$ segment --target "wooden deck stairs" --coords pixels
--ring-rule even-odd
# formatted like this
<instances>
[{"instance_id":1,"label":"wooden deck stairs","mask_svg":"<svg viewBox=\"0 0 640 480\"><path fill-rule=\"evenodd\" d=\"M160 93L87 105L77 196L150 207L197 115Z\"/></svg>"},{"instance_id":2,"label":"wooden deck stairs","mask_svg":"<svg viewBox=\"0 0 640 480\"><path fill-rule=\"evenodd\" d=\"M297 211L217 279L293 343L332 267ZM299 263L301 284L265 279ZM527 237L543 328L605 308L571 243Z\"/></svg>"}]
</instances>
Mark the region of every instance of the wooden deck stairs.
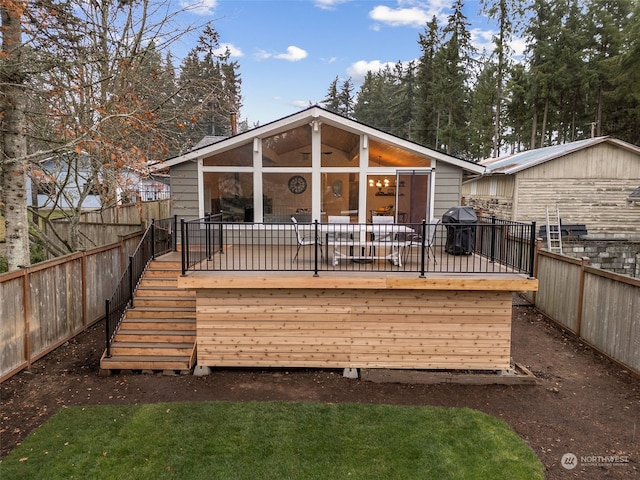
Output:
<instances>
[{"instance_id":1,"label":"wooden deck stairs","mask_svg":"<svg viewBox=\"0 0 640 480\"><path fill-rule=\"evenodd\" d=\"M104 354L99 365L104 370L128 370L189 372L196 362L196 302L195 291L177 289L177 279L181 273L181 263L170 254L152 261L143 276L134 296L133 307L127 311L111 346L111 358L106 358Z\"/></svg>"}]
</instances>

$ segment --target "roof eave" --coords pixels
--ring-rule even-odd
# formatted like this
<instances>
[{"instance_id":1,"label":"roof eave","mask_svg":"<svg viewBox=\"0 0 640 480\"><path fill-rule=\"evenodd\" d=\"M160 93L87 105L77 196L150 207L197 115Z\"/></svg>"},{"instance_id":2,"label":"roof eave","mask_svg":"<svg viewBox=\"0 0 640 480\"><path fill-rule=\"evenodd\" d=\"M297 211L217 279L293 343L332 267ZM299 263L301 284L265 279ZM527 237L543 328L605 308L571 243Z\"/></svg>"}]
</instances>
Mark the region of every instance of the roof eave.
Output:
<instances>
[{"instance_id":1,"label":"roof eave","mask_svg":"<svg viewBox=\"0 0 640 480\"><path fill-rule=\"evenodd\" d=\"M484 166L454 157L382 131L372 127L333 113L318 106L313 106L299 112L217 142L169 159L159 163L157 169L171 167L189 161L196 160L213 154L222 149L226 150L256 138L262 138L315 120L319 120L338 125L350 131L364 134L396 145L410 151L434 158L436 162L441 161L457 166L463 169L476 174L483 174L486 170Z\"/></svg>"}]
</instances>

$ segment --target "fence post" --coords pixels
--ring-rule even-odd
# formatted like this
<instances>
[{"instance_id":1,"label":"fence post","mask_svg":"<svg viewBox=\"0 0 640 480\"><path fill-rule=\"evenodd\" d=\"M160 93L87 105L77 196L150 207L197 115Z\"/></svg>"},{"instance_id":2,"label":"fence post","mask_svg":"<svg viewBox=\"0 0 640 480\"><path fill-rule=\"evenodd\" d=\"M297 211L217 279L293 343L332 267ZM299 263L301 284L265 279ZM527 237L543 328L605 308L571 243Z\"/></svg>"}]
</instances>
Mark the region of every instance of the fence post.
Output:
<instances>
[{"instance_id":1,"label":"fence post","mask_svg":"<svg viewBox=\"0 0 640 480\"><path fill-rule=\"evenodd\" d=\"M582 257L580 267L579 286L577 311L576 326L576 330L575 332L579 339L581 337L581 325L583 310L584 289L585 281L585 268L589 263L589 257Z\"/></svg>"},{"instance_id":2,"label":"fence post","mask_svg":"<svg viewBox=\"0 0 640 480\"><path fill-rule=\"evenodd\" d=\"M177 251L177 213L173 218L173 237L172 242L173 252Z\"/></svg>"},{"instance_id":3,"label":"fence post","mask_svg":"<svg viewBox=\"0 0 640 480\"><path fill-rule=\"evenodd\" d=\"M531 223L530 244L530 249L529 278L531 279L535 278L534 263L536 255L536 234L535 236L536 228L536 223L535 221Z\"/></svg>"},{"instance_id":4,"label":"fence post","mask_svg":"<svg viewBox=\"0 0 640 480\"><path fill-rule=\"evenodd\" d=\"M219 252L220 254L224 253L223 244L224 239L223 234L223 229L224 225L222 215L218 224L218 230L219 248Z\"/></svg>"},{"instance_id":5,"label":"fence post","mask_svg":"<svg viewBox=\"0 0 640 480\"><path fill-rule=\"evenodd\" d=\"M111 358L110 347L111 342L110 339L110 302L108 298L106 301L105 330L106 334L106 349L105 358Z\"/></svg>"},{"instance_id":6,"label":"fence post","mask_svg":"<svg viewBox=\"0 0 640 480\"><path fill-rule=\"evenodd\" d=\"M491 234L490 255L490 262L493 263L495 262L495 239L496 219L496 215L492 215L491 220L492 225L491 230Z\"/></svg>"},{"instance_id":7,"label":"fence post","mask_svg":"<svg viewBox=\"0 0 640 480\"><path fill-rule=\"evenodd\" d=\"M156 256L156 252L155 231L155 220L156 219L152 218L151 223L151 259L155 260Z\"/></svg>"},{"instance_id":8,"label":"fence post","mask_svg":"<svg viewBox=\"0 0 640 480\"><path fill-rule=\"evenodd\" d=\"M211 235L211 213L205 213L204 219L205 229L205 255L210 261L212 256Z\"/></svg>"},{"instance_id":9,"label":"fence post","mask_svg":"<svg viewBox=\"0 0 640 480\"><path fill-rule=\"evenodd\" d=\"M133 256L129 256L129 284L130 282L129 289L129 304L130 308L134 308L133 302L134 292L135 287L134 282L135 275L134 270L134 258Z\"/></svg>"},{"instance_id":10,"label":"fence post","mask_svg":"<svg viewBox=\"0 0 640 480\"><path fill-rule=\"evenodd\" d=\"M181 275L184 276L186 275L187 250L185 230L186 229L184 219L181 219L181 246L182 244L181 251Z\"/></svg>"},{"instance_id":11,"label":"fence post","mask_svg":"<svg viewBox=\"0 0 640 480\"><path fill-rule=\"evenodd\" d=\"M421 242L420 265L420 273L419 278L425 278L425 257L426 237L427 233L426 226L426 219L423 218L421 228Z\"/></svg>"},{"instance_id":12,"label":"fence post","mask_svg":"<svg viewBox=\"0 0 640 480\"><path fill-rule=\"evenodd\" d=\"M319 232L318 219L314 220L314 231L315 237L314 248L314 277L318 277L319 276L318 271L318 260L319 240L318 242L319 236Z\"/></svg>"}]
</instances>

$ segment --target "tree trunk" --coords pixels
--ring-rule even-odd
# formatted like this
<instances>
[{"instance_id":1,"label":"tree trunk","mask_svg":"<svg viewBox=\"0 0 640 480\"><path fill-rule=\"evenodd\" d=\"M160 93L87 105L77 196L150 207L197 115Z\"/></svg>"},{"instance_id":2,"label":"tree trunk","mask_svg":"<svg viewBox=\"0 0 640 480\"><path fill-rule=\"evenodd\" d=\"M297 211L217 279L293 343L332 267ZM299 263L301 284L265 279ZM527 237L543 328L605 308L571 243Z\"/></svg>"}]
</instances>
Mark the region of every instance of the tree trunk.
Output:
<instances>
[{"instance_id":1,"label":"tree trunk","mask_svg":"<svg viewBox=\"0 0 640 480\"><path fill-rule=\"evenodd\" d=\"M603 103L602 89L599 85L597 96L597 104L595 132L595 136L599 137L601 134Z\"/></svg>"},{"instance_id":2,"label":"tree trunk","mask_svg":"<svg viewBox=\"0 0 640 480\"><path fill-rule=\"evenodd\" d=\"M545 138L547 125L548 110L549 104L549 100L547 97L545 100L543 115L543 118L541 127L540 144L540 148L544 147L545 145Z\"/></svg>"},{"instance_id":3,"label":"tree trunk","mask_svg":"<svg viewBox=\"0 0 640 480\"><path fill-rule=\"evenodd\" d=\"M532 126L530 142L530 148L535 150L536 146L537 126L537 107L534 106L534 109L532 119Z\"/></svg>"},{"instance_id":4,"label":"tree trunk","mask_svg":"<svg viewBox=\"0 0 640 480\"><path fill-rule=\"evenodd\" d=\"M3 60L0 66L0 95L3 113L0 128L1 141L0 202L5 220L6 230L7 256L9 271L20 269L30 264L26 177L27 162L26 158L27 150L25 133L26 129L26 121L25 112L26 104L23 67L21 60L21 19L25 3L8 1L0 7L2 22L2 54Z\"/></svg>"}]
</instances>

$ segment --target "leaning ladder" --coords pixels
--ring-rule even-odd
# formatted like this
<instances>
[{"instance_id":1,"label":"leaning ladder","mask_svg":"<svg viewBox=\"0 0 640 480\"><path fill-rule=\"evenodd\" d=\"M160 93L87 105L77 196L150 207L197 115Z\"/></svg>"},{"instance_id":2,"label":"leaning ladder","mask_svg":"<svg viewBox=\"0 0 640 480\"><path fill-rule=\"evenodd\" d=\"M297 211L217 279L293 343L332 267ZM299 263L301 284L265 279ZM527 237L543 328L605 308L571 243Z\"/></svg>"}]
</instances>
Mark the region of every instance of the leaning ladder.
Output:
<instances>
[{"instance_id":1,"label":"leaning ladder","mask_svg":"<svg viewBox=\"0 0 640 480\"><path fill-rule=\"evenodd\" d=\"M556 206L554 219L551 215L548 206L546 209L547 231L547 245L550 252L562 254L562 241L560 216L558 207Z\"/></svg>"}]
</instances>

